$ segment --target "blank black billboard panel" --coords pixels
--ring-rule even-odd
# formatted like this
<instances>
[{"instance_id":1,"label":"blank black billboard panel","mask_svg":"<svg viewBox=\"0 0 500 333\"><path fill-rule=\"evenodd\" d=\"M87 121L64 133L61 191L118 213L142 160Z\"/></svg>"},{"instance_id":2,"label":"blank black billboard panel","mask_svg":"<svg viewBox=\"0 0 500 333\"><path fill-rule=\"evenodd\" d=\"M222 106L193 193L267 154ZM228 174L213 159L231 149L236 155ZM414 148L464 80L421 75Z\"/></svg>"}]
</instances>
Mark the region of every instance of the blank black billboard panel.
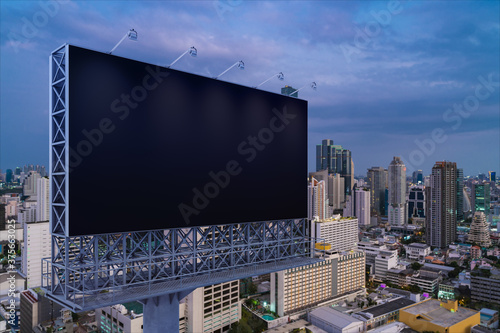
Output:
<instances>
[{"instance_id":1,"label":"blank black billboard panel","mask_svg":"<svg viewBox=\"0 0 500 333\"><path fill-rule=\"evenodd\" d=\"M69 46L69 105L68 110L69 132L69 236L172 228L299 218L307 217L307 102L302 100L221 81L73 46Z\"/></svg>"}]
</instances>

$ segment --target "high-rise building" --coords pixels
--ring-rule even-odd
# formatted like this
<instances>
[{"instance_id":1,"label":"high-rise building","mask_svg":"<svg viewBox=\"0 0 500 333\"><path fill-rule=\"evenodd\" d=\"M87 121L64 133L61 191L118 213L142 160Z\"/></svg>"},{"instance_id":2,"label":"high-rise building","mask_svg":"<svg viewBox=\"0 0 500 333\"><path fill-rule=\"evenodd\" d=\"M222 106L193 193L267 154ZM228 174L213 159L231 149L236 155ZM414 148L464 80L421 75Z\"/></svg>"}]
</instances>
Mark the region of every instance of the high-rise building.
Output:
<instances>
[{"instance_id":1,"label":"high-rise building","mask_svg":"<svg viewBox=\"0 0 500 333\"><path fill-rule=\"evenodd\" d=\"M490 237L489 226L486 220L485 214L481 211L475 211L473 219L470 228L468 239L468 241L472 243L476 243L480 246L485 247L491 247L491 241Z\"/></svg>"},{"instance_id":2,"label":"high-rise building","mask_svg":"<svg viewBox=\"0 0 500 333\"><path fill-rule=\"evenodd\" d=\"M42 177L37 180L38 184L37 185L37 198L36 217L36 221L48 221L49 219L50 206L49 197L49 187L50 183L48 178Z\"/></svg>"},{"instance_id":3,"label":"high-rise building","mask_svg":"<svg viewBox=\"0 0 500 333\"><path fill-rule=\"evenodd\" d=\"M490 171L488 172L489 176L489 181L492 182L496 182L496 172L494 171Z\"/></svg>"},{"instance_id":4,"label":"high-rise building","mask_svg":"<svg viewBox=\"0 0 500 333\"><path fill-rule=\"evenodd\" d=\"M198 288L186 297L187 301L186 304L187 332L227 332L232 324L241 320L241 304L239 300L239 280L219 284Z\"/></svg>"},{"instance_id":5,"label":"high-rise building","mask_svg":"<svg viewBox=\"0 0 500 333\"><path fill-rule=\"evenodd\" d=\"M326 189L327 183L323 180L319 181L312 176L308 188L308 218L312 220L312 219L319 218L320 220L329 218L328 209L328 199L326 193Z\"/></svg>"},{"instance_id":6,"label":"high-rise building","mask_svg":"<svg viewBox=\"0 0 500 333\"><path fill-rule=\"evenodd\" d=\"M422 170L417 170L412 173L412 183L416 185L423 184L423 174Z\"/></svg>"},{"instance_id":7,"label":"high-rise building","mask_svg":"<svg viewBox=\"0 0 500 333\"><path fill-rule=\"evenodd\" d=\"M21 271L25 278L26 276L27 288L33 288L41 286L42 276L42 271L41 262L42 258L51 257L51 247L47 245L50 244L51 240L49 226L49 221L43 222L29 222L23 223L24 235L23 233L24 240L21 252L22 258Z\"/></svg>"},{"instance_id":8,"label":"high-rise building","mask_svg":"<svg viewBox=\"0 0 500 333\"><path fill-rule=\"evenodd\" d=\"M463 169L458 167L457 172L457 221L460 221L464 220L464 211L463 207L464 207L463 203L464 197L463 195L464 183Z\"/></svg>"},{"instance_id":9,"label":"high-rise building","mask_svg":"<svg viewBox=\"0 0 500 333\"><path fill-rule=\"evenodd\" d=\"M354 198L353 216L357 217L358 219L359 226L366 226L370 225L370 191L366 188L357 188L357 187L353 190L355 191L352 197Z\"/></svg>"},{"instance_id":10,"label":"high-rise building","mask_svg":"<svg viewBox=\"0 0 500 333\"><path fill-rule=\"evenodd\" d=\"M408 197L408 218L418 217L419 218L425 218L425 213L426 209L425 192L423 186L415 186L410 189Z\"/></svg>"},{"instance_id":11,"label":"high-rise building","mask_svg":"<svg viewBox=\"0 0 500 333\"><path fill-rule=\"evenodd\" d=\"M457 222L457 167L455 162L436 162L432 169L431 182L430 214L426 215L426 228L427 244L433 246L441 248L447 247L450 243L454 242L456 238Z\"/></svg>"},{"instance_id":12,"label":"high-rise building","mask_svg":"<svg viewBox=\"0 0 500 333\"><path fill-rule=\"evenodd\" d=\"M64 308L57 303L51 301L45 297L42 291L36 292L30 288L20 293L20 319L20 328L21 332L39 332L33 329L39 324L59 316L60 311Z\"/></svg>"},{"instance_id":13,"label":"high-rise building","mask_svg":"<svg viewBox=\"0 0 500 333\"><path fill-rule=\"evenodd\" d=\"M324 181L325 183L327 198L328 199L329 211L337 210L342 209L345 201L345 195L344 191L345 187L345 180L338 174L329 174L327 169L315 172L312 172L309 174L310 180L312 177L319 181Z\"/></svg>"},{"instance_id":14,"label":"high-rise building","mask_svg":"<svg viewBox=\"0 0 500 333\"><path fill-rule=\"evenodd\" d=\"M345 299L354 300L356 295L365 293L365 256L363 251L357 250L353 251L331 254L323 261L313 264L271 273L271 283L270 300L271 310L275 312L280 316L301 311L329 301L335 301L340 298Z\"/></svg>"},{"instance_id":15,"label":"high-rise building","mask_svg":"<svg viewBox=\"0 0 500 333\"><path fill-rule=\"evenodd\" d=\"M26 196L36 197L37 195L37 190L38 180L40 179L40 175L38 172L34 171L30 171L27 177L25 178L23 186L23 194Z\"/></svg>"},{"instance_id":16,"label":"high-rise building","mask_svg":"<svg viewBox=\"0 0 500 333\"><path fill-rule=\"evenodd\" d=\"M7 184L12 183L13 179L13 173L12 169L7 169L6 172L6 177L5 181Z\"/></svg>"},{"instance_id":17,"label":"high-rise building","mask_svg":"<svg viewBox=\"0 0 500 333\"><path fill-rule=\"evenodd\" d=\"M326 220L313 221L312 224L313 237L320 239L331 246L331 250L340 252L352 250L357 248L358 236L358 219L354 218L343 218L339 217Z\"/></svg>"},{"instance_id":18,"label":"high-rise building","mask_svg":"<svg viewBox=\"0 0 500 333\"><path fill-rule=\"evenodd\" d=\"M295 97L298 97L298 92L295 91L298 90L290 86L286 85L286 86L281 88L281 94L283 95ZM290 95L290 94L294 92L295 92L294 94Z\"/></svg>"},{"instance_id":19,"label":"high-rise building","mask_svg":"<svg viewBox=\"0 0 500 333\"><path fill-rule=\"evenodd\" d=\"M486 218L488 218L490 214L490 183L482 183L480 184L473 184L471 192L471 204L472 212L481 211L485 214Z\"/></svg>"},{"instance_id":20,"label":"high-rise building","mask_svg":"<svg viewBox=\"0 0 500 333\"><path fill-rule=\"evenodd\" d=\"M385 203L385 190L387 186L387 182L388 174L387 169L380 167L372 167L367 171L368 184L370 188L370 198L371 202L370 207L372 217L373 216L382 216L386 215L384 201Z\"/></svg>"},{"instance_id":21,"label":"high-rise building","mask_svg":"<svg viewBox=\"0 0 500 333\"><path fill-rule=\"evenodd\" d=\"M389 193L388 208L388 220L391 225L404 225L407 223L406 204L406 167L400 157L395 156L388 167L388 189Z\"/></svg>"},{"instance_id":22,"label":"high-rise building","mask_svg":"<svg viewBox=\"0 0 500 333\"><path fill-rule=\"evenodd\" d=\"M0 204L0 230L6 230L6 205L1 203Z\"/></svg>"},{"instance_id":23,"label":"high-rise building","mask_svg":"<svg viewBox=\"0 0 500 333\"><path fill-rule=\"evenodd\" d=\"M334 145L333 140L327 139L322 140L322 144L316 146L316 170L318 171L327 169L329 174L338 174L345 180L344 189L345 195L350 195L354 183L353 166L351 155L351 151L343 148L341 145Z\"/></svg>"}]
</instances>

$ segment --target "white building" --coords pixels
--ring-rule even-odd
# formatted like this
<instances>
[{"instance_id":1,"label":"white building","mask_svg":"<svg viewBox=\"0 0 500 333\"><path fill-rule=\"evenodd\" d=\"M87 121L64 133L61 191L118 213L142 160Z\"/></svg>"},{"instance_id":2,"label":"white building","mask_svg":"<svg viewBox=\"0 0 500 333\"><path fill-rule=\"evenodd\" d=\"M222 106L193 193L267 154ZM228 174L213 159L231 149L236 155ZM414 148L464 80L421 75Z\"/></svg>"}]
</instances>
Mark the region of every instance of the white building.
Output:
<instances>
[{"instance_id":1,"label":"white building","mask_svg":"<svg viewBox=\"0 0 500 333\"><path fill-rule=\"evenodd\" d=\"M346 203L343 212L344 217L357 217L359 226L365 226L370 225L370 191L365 188L359 188L355 187L353 190L353 194L347 197Z\"/></svg>"},{"instance_id":2,"label":"white building","mask_svg":"<svg viewBox=\"0 0 500 333\"><path fill-rule=\"evenodd\" d=\"M312 176L308 188L308 218L312 220L312 219L319 218L320 220L329 218L328 209L328 202L326 188L326 184L324 180L319 181Z\"/></svg>"},{"instance_id":3,"label":"white building","mask_svg":"<svg viewBox=\"0 0 500 333\"><path fill-rule=\"evenodd\" d=\"M329 333L358 333L364 331L364 323L356 318L335 310L331 307L325 306L316 309L310 312L308 320L314 325L319 328Z\"/></svg>"},{"instance_id":4,"label":"white building","mask_svg":"<svg viewBox=\"0 0 500 333\"><path fill-rule=\"evenodd\" d=\"M355 218L341 218L339 214L330 219L324 220L317 220L312 222L313 237L319 238L326 243L330 244L332 251L346 251L358 248L357 247L358 237L358 220Z\"/></svg>"},{"instance_id":5,"label":"white building","mask_svg":"<svg viewBox=\"0 0 500 333\"><path fill-rule=\"evenodd\" d=\"M381 250L375 259L375 268L374 272L376 277L381 280L385 279L387 276L387 272L388 270L397 266L398 255L397 254L397 250Z\"/></svg>"},{"instance_id":6,"label":"white building","mask_svg":"<svg viewBox=\"0 0 500 333\"><path fill-rule=\"evenodd\" d=\"M26 196L36 197L38 192L37 191L38 180L41 177L39 173L35 171L30 171L28 176L25 179L23 185L23 194Z\"/></svg>"},{"instance_id":7,"label":"white building","mask_svg":"<svg viewBox=\"0 0 500 333\"><path fill-rule=\"evenodd\" d=\"M388 167L388 191L389 195L388 202L388 220L391 225L404 225L407 223L406 202L406 168L400 157L395 156Z\"/></svg>"},{"instance_id":8,"label":"white building","mask_svg":"<svg viewBox=\"0 0 500 333\"><path fill-rule=\"evenodd\" d=\"M404 245L405 251L406 249L406 254L407 258L414 260L422 260L431 253L431 248L429 245L420 243L412 243L408 245Z\"/></svg>"},{"instance_id":9,"label":"white building","mask_svg":"<svg viewBox=\"0 0 500 333\"><path fill-rule=\"evenodd\" d=\"M21 251L22 253L22 257L21 274L25 276L27 281L27 288L33 288L41 286L41 274L42 270L41 263L41 259L47 257L51 257L51 240L48 220L43 222L28 222L23 224L23 234L24 240Z\"/></svg>"},{"instance_id":10,"label":"white building","mask_svg":"<svg viewBox=\"0 0 500 333\"><path fill-rule=\"evenodd\" d=\"M239 301L239 280L198 288L186 297L187 331L191 333L204 332L227 332L232 324L241 319L241 305Z\"/></svg>"},{"instance_id":11,"label":"white building","mask_svg":"<svg viewBox=\"0 0 500 333\"><path fill-rule=\"evenodd\" d=\"M50 182L48 178L44 177L38 179L37 188L37 196L36 217L36 221L48 221L50 214L49 188Z\"/></svg>"},{"instance_id":12,"label":"white building","mask_svg":"<svg viewBox=\"0 0 500 333\"><path fill-rule=\"evenodd\" d=\"M363 252L358 250L331 254L323 261L316 263L273 273L271 273L271 283L270 302L271 310L275 312L280 316L299 312L329 301L333 302L340 299L347 299L351 301L359 294L365 294L365 257Z\"/></svg>"},{"instance_id":13,"label":"white building","mask_svg":"<svg viewBox=\"0 0 500 333\"><path fill-rule=\"evenodd\" d=\"M95 314L99 331L105 333L117 332L118 333L126 333L130 332L139 333L143 333L143 307L141 303L137 302L131 302L124 304L118 304L96 309Z\"/></svg>"}]
</instances>

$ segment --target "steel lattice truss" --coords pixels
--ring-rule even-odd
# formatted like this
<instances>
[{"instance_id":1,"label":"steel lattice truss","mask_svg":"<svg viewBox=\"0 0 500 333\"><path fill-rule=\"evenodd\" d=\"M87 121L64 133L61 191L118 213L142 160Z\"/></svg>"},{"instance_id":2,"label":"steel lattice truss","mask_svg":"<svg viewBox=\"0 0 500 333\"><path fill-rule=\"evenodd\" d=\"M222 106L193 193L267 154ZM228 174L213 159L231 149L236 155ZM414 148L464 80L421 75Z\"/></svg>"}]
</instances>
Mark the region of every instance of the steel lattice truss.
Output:
<instances>
[{"instance_id":1,"label":"steel lattice truss","mask_svg":"<svg viewBox=\"0 0 500 333\"><path fill-rule=\"evenodd\" d=\"M286 220L202 227L197 227L85 236L68 236L68 177L69 171L67 107L68 95L68 56L68 46L64 45L52 53L50 64L51 86L50 103L51 107L50 146L51 181L50 185L51 213L52 257L42 260L42 285L48 292L48 297L77 311L181 291L190 290L203 286L271 272L312 263L320 260L311 257L315 241L308 237L308 221L304 219Z\"/></svg>"}]
</instances>

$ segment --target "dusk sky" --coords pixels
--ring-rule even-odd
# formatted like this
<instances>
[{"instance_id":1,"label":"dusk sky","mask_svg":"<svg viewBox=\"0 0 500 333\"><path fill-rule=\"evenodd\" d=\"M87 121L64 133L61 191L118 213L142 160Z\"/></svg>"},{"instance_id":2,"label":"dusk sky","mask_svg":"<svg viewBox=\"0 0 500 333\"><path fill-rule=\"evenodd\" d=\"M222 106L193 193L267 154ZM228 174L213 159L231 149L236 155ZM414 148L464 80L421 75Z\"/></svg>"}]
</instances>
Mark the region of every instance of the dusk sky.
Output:
<instances>
[{"instance_id":1,"label":"dusk sky","mask_svg":"<svg viewBox=\"0 0 500 333\"><path fill-rule=\"evenodd\" d=\"M263 90L278 92L285 84L301 89L298 96L309 102L309 170L315 171L315 146L323 139L332 139L352 152L356 175L366 175L367 168L374 166L387 167L394 156L401 156L406 163L408 175L417 168L429 174L436 160L455 161L467 176L491 170L500 172L500 51L500 1L272 1L126 1L24 1L0 1L1 17L0 170L29 164L48 165L48 132L49 54L64 42L108 53L131 27L138 32L138 42L126 40L114 51L115 55L166 66L192 45L198 49L198 58L184 57L173 68L205 76L216 76L240 59L245 62L245 71L233 69L220 79L248 86L255 86L275 73L284 72L284 82L274 79L261 86ZM316 92L308 86L311 81L318 83ZM143 170L151 173L150 165Z\"/></svg>"}]
</instances>

